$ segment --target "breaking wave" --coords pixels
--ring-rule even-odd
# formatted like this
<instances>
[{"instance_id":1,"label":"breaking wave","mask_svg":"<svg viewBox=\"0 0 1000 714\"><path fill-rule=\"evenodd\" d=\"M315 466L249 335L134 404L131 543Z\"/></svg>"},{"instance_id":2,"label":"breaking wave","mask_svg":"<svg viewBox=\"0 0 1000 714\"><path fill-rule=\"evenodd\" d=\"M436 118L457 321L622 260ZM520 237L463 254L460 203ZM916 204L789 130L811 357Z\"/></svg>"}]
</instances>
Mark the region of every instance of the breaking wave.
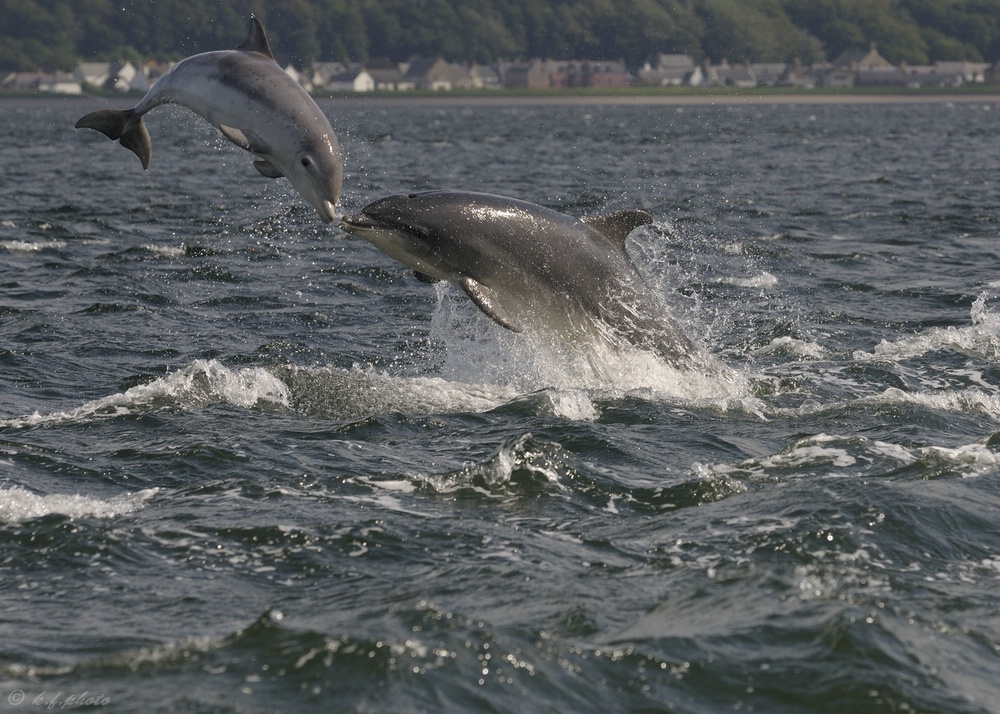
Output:
<instances>
[{"instance_id":1,"label":"breaking wave","mask_svg":"<svg viewBox=\"0 0 1000 714\"><path fill-rule=\"evenodd\" d=\"M932 328L914 336L910 336L893 341L883 341L877 345L871 353L860 351L854 353L854 359L861 361L875 361L879 360L898 361L922 356L930 352L945 350L953 350L982 357L993 359L1000 357L1000 316L987 308L987 294L981 294L974 302L970 312L971 325L959 327Z\"/></svg>"},{"instance_id":2,"label":"breaking wave","mask_svg":"<svg viewBox=\"0 0 1000 714\"><path fill-rule=\"evenodd\" d=\"M192 409L222 402L246 408L287 408L289 403L288 388L283 382L266 369L259 367L231 369L215 360L197 360L190 365L167 376L122 392L88 402L74 409L43 414L36 412L31 415L0 420L0 428L12 428L83 421L172 408Z\"/></svg>"},{"instance_id":3,"label":"breaking wave","mask_svg":"<svg viewBox=\"0 0 1000 714\"><path fill-rule=\"evenodd\" d=\"M104 499L75 494L55 494L43 495L31 492L17 486L0 488L0 523L17 523L56 514L74 518L86 517L111 518L139 511L159 490L155 488L145 489L137 492Z\"/></svg>"}]
</instances>

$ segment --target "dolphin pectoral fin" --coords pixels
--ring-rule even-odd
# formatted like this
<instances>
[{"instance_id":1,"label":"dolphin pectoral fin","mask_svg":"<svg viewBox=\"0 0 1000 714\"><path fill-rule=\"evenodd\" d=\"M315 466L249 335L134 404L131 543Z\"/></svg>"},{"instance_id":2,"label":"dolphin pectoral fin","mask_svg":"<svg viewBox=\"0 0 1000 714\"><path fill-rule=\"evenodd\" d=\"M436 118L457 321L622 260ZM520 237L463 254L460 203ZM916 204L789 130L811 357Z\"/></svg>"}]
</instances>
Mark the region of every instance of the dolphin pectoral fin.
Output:
<instances>
[{"instance_id":1,"label":"dolphin pectoral fin","mask_svg":"<svg viewBox=\"0 0 1000 714\"><path fill-rule=\"evenodd\" d=\"M426 283L433 284L441 282L441 280L426 274L418 271L414 271L414 276L419 280Z\"/></svg>"},{"instance_id":2,"label":"dolphin pectoral fin","mask_svg":"<svg viewBox=\"0 0 1000 714\"><path fill-rule=\"evenodd\" d=\"M647 225L653 222L652 216L644 210L637 209L635 210L626 210L599 216L584 216L581 221L591 226L613 241L623 249L628 235L636 228L642 225Z\"/></svg>"},{"instance_id":3,"label":"dolphin pectoral fin","mask_svg":"<svg viewBox=\"0 0 1000 714\"><path fill-rule=\"evenodd\" d=\"M275 179L282 178L284 174L274 167L270 162L263 160L257 160L252 163L260 174L266 177Z\"/></svg>"},{"instance_id":4,"label":"dolphin pectoral fin","mask_svg":"<svg viewBox=\"0 0 1000 714\"><path fill-rule=\"evenodd\" d=\"M89 128L99 131L112 140L118 140L121 145L135 153L140 160L144 169L147 169L151 158L151 140L141 117L136 118L132 110L99 110L88 114L77 121L75 128Z\"/></svg>"},{"instance_id":5,"label":"dolphin pectoral fin","mask_svg":"<svg viewBox=\"0 0 1000 714\"><path fill-rule=\"evenodd\" d=\"M273 55L269 46L265 31L261 23L256 17L252 15L250 28L248 37L237 49L247 52L257 52L265 55L273 59Z\"/></svg>"},{"instance_id":6,"label":"dolphin pectoral fin","mask_svg":"<svg viewBox=\"0 0 1000 714\"><path fill-rule=\"evenodd\" d=\"M218 127L222 134L233 143L244 150L253 151L251 139L241 130L221 124Z\"/></svg>"},{"instance_id":7,"label":"dolphin pectoral fin","mask_svg":"<svg viewBox=\"0 0 1000 714\"><path fill-rule=\"evenodd\" d=\"M487 315L501 326L514 332L521 332L522 328L513 321L501 307L492 290L471 278L464 276L459 279L458 284L468 297Z\"/></svg>"},{"instance_id":8,"label":"dolphin pectoral fin","mask_svg":"<svg viewBox=\"0 0 1000 714\"><path fill-rule=\"evenodd\" d=\"M225 125L220 124L218 127L224 136L237 146L246 150L250 151L250 141L242 131Z\"/></svg>"},{"instance_id":9,"label":"dolphin pectoral fin","mask_svg":"<svg viewBox=\"0 0 1000 714\"><path fill-rule=\"evenodd\" d=\"M261 155L265 155L269 154L271 149L270 145L254 132L242 130L219 123L218 128L224 136L237 146L245 150Z\"/></svg>"}]
</instances>

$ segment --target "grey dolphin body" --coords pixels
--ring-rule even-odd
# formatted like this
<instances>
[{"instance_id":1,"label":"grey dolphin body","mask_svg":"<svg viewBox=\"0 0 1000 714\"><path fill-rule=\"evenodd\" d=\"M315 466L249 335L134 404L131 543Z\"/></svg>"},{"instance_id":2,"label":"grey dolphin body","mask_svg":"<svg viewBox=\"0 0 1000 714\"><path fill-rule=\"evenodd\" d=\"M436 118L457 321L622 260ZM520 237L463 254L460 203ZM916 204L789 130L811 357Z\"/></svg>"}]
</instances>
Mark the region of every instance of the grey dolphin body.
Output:
<instances>
[{"instance_id":1,"label":"grey dolphin body","mask_svg":"<svg viewBox=\"0 0 1000 714\"><path fill-rule=\"evenodd\" d=\"M316 210L324 221L332 223L342 187L342 162L337 139L327 117L302 87L278 66L271 53L263 26L254 16L248 40L236 50L213 51L191 56L177 63L161 77L135 107L129 110L101 110L85 115L76 124L76 128L89 128L97 130L134 152L147 169L151 155L151 143L142 116L160 104L173 103L187 107L218 128L229 140L258 157L254 165L261 174L270 178L287 177L296 189Z\"/></svg>"},{"instance_id":2,"label":"grey dolphin body","mask_svg":"<svg viewBox=\"0 0 1000 714\"><path fill-rule=\"evenodd\" d=\"M382 198L366 206L360 213L340 219L343 230L364 238L390 256L415 270L422 280L445 280L459 287L483 312L507 329L518 331L527 328L549 333L571 343L593 338L616 347L631 345L657 354L675 366L694 366L699 351L674 322L665 306L642 280L625 250L625 239L635 227L653 222L645 211L625 211L605 216L579 219L527 202L489 194L440 190Z\"/></svg>"}]
</instances>

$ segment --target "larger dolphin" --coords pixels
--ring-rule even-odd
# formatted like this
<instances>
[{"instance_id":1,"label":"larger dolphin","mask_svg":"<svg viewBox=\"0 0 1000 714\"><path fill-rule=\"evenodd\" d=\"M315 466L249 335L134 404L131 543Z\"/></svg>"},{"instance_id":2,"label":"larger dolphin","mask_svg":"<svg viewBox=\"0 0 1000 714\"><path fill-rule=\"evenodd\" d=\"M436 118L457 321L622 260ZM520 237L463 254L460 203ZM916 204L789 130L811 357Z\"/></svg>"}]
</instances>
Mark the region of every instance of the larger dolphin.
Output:
<instances>
[{"instance_id":1,"label":"larger dolphin","mask_svg":"<svg viewBox=\"0 0 1000 714\"><path fill-rule=\"evenodd\" d=\"M632 230L653 220L644 210L624 211L605 216L579 219L532 203L496 195L450 190L437 190L382 198L366 206L361 212L341 218L342 229L364 238L388 255L416 271L419 278L430 281L445 280L460 288L481 310L501 326L516 332L532 328L573 343L591 339L618 347L629 345L656 353L676 367L698 365L700 352L672 319L666 307L641 278L626 251L626 238Z\"/></svg>"},{"instance_id":2,"label":"larger dolphin","mask_svg":"<svg viewBox=\"0 0 1000 714\"><path fill-rule=\"evenodd\" d=\"M74 126L97 130L134 152L140 159L144 169L148 168L152 150L150 138L142 119L143 115L161 104L172 103L187 107L218 128L229 140L258 157L254 165L261 174L270 178L287 177L295 188L316 210L324 221L332 223L342 187L342 161L336 136L326 116L309 95L275 62L263 27L256 17L252 17L249 38L236 50L212 51L191 56L177 63L160 78L134 108L127 110L100 110L85 115Z\"/></svg>"}]
</instances>

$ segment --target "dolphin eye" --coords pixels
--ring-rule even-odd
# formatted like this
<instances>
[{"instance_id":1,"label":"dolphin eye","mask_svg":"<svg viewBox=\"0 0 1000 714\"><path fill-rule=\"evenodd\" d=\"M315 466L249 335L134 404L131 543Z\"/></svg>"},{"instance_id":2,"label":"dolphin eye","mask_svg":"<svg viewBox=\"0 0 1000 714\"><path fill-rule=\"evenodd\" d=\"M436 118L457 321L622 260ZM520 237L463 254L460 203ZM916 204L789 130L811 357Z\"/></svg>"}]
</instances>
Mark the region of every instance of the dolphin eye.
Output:
<instances>
[{"instance_id":1,"label":"dolphin eye","mask_svg":"<svg viewBox=\"0 0 1000 714\"><path fill-rule=\"evenodd\" d=\"M308 168L312 162L310 158L308 157L303 157L301 160L301 165Z\"/></svg>"}]
</instances>

